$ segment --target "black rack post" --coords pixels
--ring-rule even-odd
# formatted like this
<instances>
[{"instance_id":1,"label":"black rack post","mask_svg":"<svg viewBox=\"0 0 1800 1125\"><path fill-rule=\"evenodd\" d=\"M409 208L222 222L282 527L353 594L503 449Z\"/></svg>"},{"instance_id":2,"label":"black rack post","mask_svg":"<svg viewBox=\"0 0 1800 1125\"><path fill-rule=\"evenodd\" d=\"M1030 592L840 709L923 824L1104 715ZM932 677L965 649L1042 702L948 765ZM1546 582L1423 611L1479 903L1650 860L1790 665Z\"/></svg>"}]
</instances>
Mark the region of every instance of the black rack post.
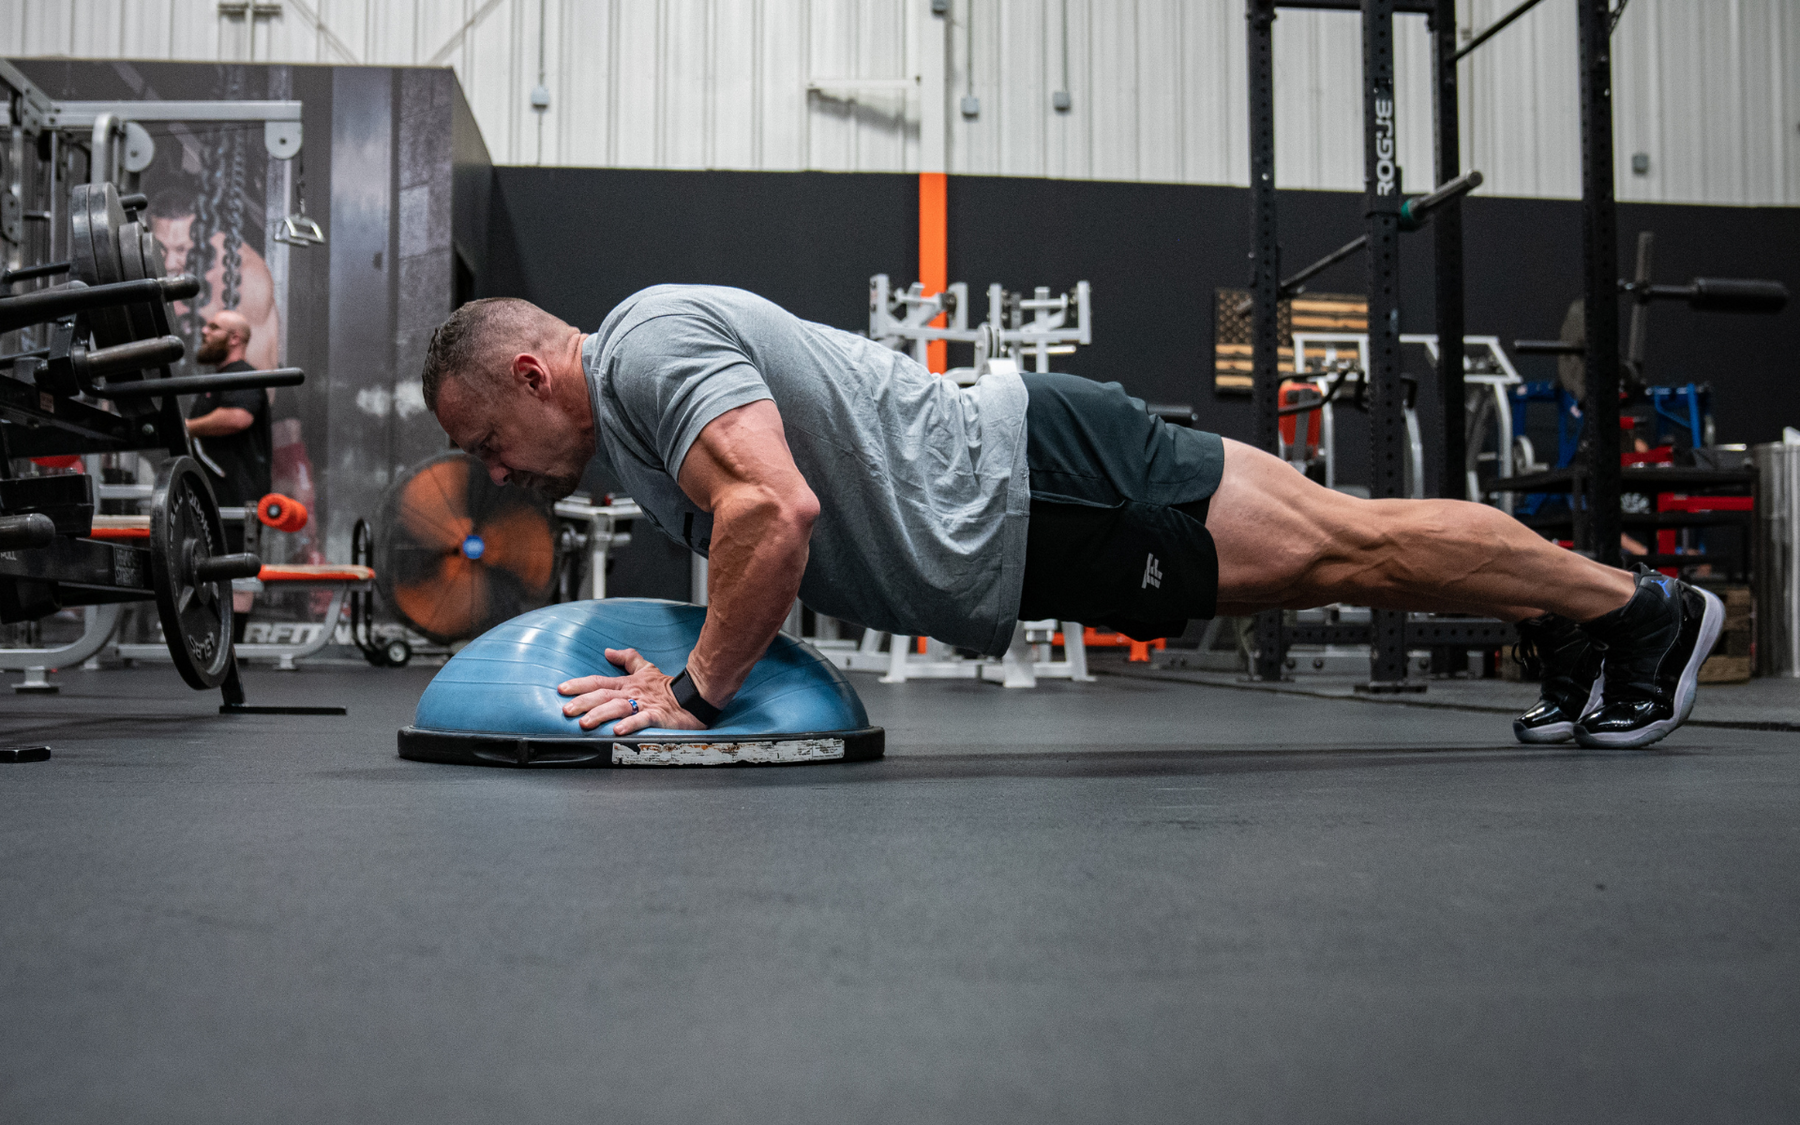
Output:
<instances>
[{"instance_id":1,"label":"black rack post","mask_svg":"<svg viewBox=\"0 0 1800 1125\"><path fill-rule=\"evenodd\" d=\"M1582 218L1585 332L1585 387L1582 470L1575 522L1576 545L1607 565L1620 566L1621 506L1618 277L1610 55L1611 17L1608 0L1577 0L1580 55L1580 118L1582 153Z\"/></svg>"},{"instance_id":2,"label":"black rack post","mask_svg":"<svg viewBox=\"0 0 1800 1125\"><path fill-rule=\"evenodd\" d=\"M1364 359L1371 438L1371 496L1379 500L1405 496L1405 452L1407 444L1400 362L1398 284L1399 214L1402 198L1396 147L1393 51L1393 0L1363 0L1362 25L1365 125L1365 221L1368 244L1368 354ZM1377 609L1372 612L1370 690L1394 690L1406 680L1405 612Z\"/></svg>"},{"instance_id":3,"label":"black rack post","mask_svg":"<svg viewBox=\"0 0 1800 1125\"><path fill-rule=\"evenodd\" d=\"M1465 314L1461 198L1445 202L1432 217L1435 265L1435 311L1442 434L1442 465L1438 494L1449 499L1479 499L1468 494L1466 467L1466 400L1464 374ZM1435 184L1443 184L1461 175L1457 51L1456 0L1436 0L1436 9L1427 18L1432 37L1435 75L1434 98L1434 156Z\"/></svg>"},{"instance_id":4,"label":"black rack post","mask_svg":"<svg viewBox=\"0 0 1800 1125\"><path fill-rule=\"evenodd\" d=\"M1252 395L1255 440L1258 447L1274 454L1278 450L1279 360L1278 313L1280 266L1275 187L1275 156L1272 24L1276 16L1276 0L1246 0L1249 94L1249 161L1251 205ZM1270 610L1257 615L1254 636L1256 654L1252 678L1271 681L1282 679L1284 655L1281 610Z\"/></svg>"}]
</instances>

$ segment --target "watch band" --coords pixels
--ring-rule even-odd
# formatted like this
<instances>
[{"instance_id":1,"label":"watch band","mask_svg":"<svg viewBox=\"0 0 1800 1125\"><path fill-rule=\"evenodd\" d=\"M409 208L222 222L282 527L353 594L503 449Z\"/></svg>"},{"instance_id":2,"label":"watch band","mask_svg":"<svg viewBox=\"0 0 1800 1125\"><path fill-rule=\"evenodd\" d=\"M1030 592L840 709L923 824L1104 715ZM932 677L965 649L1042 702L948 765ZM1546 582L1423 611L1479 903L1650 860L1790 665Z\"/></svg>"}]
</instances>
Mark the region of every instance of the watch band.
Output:
<instances>
[{"instance_id":1,"label":"watch band","mask_svg":"<svg viewBox=\"0 0 1800 1125\"><path fill-rule=\"evenodd\" d=\"M670 687L678 704L685 710L697 718L708 727L712 726L720 716L721 709L710 704L701 694L688 671L685 667L671 682Z\"/></svg>"}]
</instances>

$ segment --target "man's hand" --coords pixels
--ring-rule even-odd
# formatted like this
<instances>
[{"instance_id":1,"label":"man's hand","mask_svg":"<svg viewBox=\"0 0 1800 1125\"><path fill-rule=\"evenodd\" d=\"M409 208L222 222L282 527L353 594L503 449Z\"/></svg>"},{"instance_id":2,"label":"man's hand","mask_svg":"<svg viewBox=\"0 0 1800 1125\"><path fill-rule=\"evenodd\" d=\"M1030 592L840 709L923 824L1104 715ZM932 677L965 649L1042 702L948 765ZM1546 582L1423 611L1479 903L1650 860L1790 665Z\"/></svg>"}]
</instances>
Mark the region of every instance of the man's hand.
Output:
<instances>
[{"instance_id":1,"label":"man's hand","mask_svg":"<svg viewBox=\"0 0 1800 1125\"><path fill-rule=\"evenodd\" d=\"M618 677L590 676L566 681L557 688L562 695L576 697L563 706L565 716L581 716L579 723L583 730L593 730L608 721L617 720L613 731L617 735L625 735L650 727L691 730L705 729L705 724L677 704L670 686L672 679L633 649L606 649L607 660L626 671L626 675Z\"/></svg>"}]
</instances>

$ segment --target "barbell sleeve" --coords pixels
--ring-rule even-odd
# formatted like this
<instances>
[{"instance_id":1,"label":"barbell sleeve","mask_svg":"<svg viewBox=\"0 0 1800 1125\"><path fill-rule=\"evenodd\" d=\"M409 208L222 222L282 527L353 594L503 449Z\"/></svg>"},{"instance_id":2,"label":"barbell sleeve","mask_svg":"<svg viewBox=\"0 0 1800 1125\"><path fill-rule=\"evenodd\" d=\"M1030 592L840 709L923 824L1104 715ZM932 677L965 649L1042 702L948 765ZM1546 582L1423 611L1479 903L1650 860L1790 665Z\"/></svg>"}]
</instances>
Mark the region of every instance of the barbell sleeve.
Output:
<instances>
[{"instance_id":1,"label":"barbell sleeve","mask_svg":"<svg viewBox=\"0 0 1800 1125\"><path fill-rule=\"evenodd\" d=\"M1400 211L1402 230L1413 230L1423 223L1431 211L1456 198L1466 195L1484 182L1483 174L1476 169L1446 182L1426 195L1404 200ZM1308 279L1364 249L1367 244L1367 235L1352 240L1280 282L1278 298L1294 296ZM1240 314L1250 312L1254 302L1247 299L1237 307Z\"/></svg>"},{"instance_id":2,"label":"barbell sleeve","mask_svg":"<svg viewBox=\"0 0 1800 1125\"><path fill-rule=\"evenodd\" d=\"M18 281L50 276L54 276L69 272L73 263L67 261L38 264L0 271L0 286L6 286Z\"/></svg>"},{"instance_id":3,"label":"barbell sleeve","mask_svg":"<svg viewBox=\"0 0 1800 1125\"><path fill-rule=\"evenodd\" d=\"M1700 311L1748 313L1777 313L1785 308L1789 295L1786 285L1778 281L1755 279L1695 278L1685 294L1691 308Z\"/></svg>"},{"instance_id":4,"label":"barbell sleeve","mask_svg":"<svg viewBox=\"0 0 1800 1125\"><path fill-rule=\"evenodd\" d=\"M197 583L214 582L224 580L257 577L262 567L261 557L252 553L213 556L197 560L194 565L194 577Z\"/></svg>"},{"instance_id":5,"label":"barbell sleeve","mask_svg":"<svg viewBox=\"0 0 1800 1125\"><path fill-rule=\"evenodd\" d=\"M23 515L0 516L0 550L34 549L48 546L56 537L55 526L50 516L40 513L28 513Z\"/></svg>"},{"instance_id":6,"label":"barbell sleeve","mask_svg":"<svg viewBox=\"0 0 1800 1125\"><path fill-rule=\"evenodd\" d=\"M172 277L142 279L88 287L77 281L61 286L0 298L0 334L98 308L156 300L166 301L190 298L199 292L199 280L191 275L179 275Z\"/></svg>"},{"instance_id":7,"label":"barbell sleeve","mask_svg":"<svg viewBox=\"0 0 1800 1125\"><path fill-rule=\"evenodd\" d=\"M1467 194L1484 182L1483 174L1477 170L1471 171L1446 182L1428 194L1406 200L1402 206L1402 216L1417 221L1421 220L1433 210L1451 200Z\"/></svg>"},{"instance_id":8,"label":"barbell sleeve","mask_svg":"<svg viewBox=\"0 0 1800 1125\"><path fill-rule=\"evenodd\" d=\"M178 362L185 355L185 343L180 337L169 335L86 352L84 362L89 378L104 378L121 373Z\"/></svg>"},{"instance_id":9,"label":"barbell sleeve","mask_svg":"<svg viewBox=\"0 0 1800 1125\"><path fill-rule=\"evenodd\" d=\"M1580 355L1585 353L1585 347L1580 344L1559 340L1545 340L1515 339L1513 346L1516 353L1524 355Z\"/></svg>"},{"instance_id":10,"label":"barbell sleeve","mask_svg":"<svg viewBox=\"0 0 1800 1125\"><path fill-rule=\"evenodd\" d=\"M152 379L102 386L94 391L95 395L115 399L126 399L202 393L221 390L252 389L299 385L305 381L304 370L299 368L281 368L265 371L237 372Z\"/></svg>"}]
</instances>

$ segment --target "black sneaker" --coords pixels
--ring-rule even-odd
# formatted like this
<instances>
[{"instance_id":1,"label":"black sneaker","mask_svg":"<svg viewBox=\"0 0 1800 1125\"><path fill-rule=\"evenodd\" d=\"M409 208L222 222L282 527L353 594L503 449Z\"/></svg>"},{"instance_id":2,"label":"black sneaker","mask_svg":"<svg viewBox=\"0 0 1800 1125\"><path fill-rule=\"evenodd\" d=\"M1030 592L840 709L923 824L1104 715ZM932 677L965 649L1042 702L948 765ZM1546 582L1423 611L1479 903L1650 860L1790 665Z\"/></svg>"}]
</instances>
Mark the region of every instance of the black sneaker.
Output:
<instances>
[{"instance_id":1,"label":"black sneaker","mask_svg":"<svg viewBox=\"0 0 1800 1125\"><path fill-rule=\"evenodd\" d=\"M1581 745L1594 748L1638 748L1657 742L1685 722L1694 706L1698 671L1720 635L1724 614L1723 604L1714 594L1641 567L1636 592L1625 606L1582 626L1604 656L1604 699L1599 708L1581 717L1575 724L1575 737Z\"/></svg>"},{"instance_id":2,"label":"black sneaker","mask_svg":"<svg viewBox=\"0 0 1800 1125\"><path fill-rule=\"evenodd\" d=\"M1602 654L1577 623L1552 613L1517 623L1520 640L1515 652L1522 666L1538 672L1542 690L1537 704L1513 720L1514 735L1521 743L1538 744L1562 743L1574 737L1576 720L1600 703L1602 695Z\"/></svg>"}]
</instances>

